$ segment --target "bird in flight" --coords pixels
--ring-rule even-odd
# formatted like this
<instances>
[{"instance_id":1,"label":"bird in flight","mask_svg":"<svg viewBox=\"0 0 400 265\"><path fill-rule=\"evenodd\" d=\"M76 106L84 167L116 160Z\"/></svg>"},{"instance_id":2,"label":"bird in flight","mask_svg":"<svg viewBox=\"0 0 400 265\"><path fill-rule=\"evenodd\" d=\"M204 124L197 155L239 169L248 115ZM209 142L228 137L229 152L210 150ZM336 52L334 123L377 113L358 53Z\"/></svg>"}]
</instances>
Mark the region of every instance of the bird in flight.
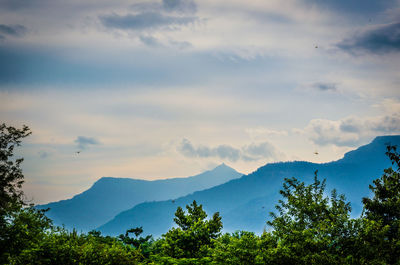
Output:
<instances>
[{"instance_id":1,"label":"bird in flight","mask_svg":"<svg viewBox=\"0 0 400 265\"><path fill-rule=\"evenodd\" d=\"M317 155L319 154L318 151L315 151L314 154Z\"/></svg>"},{"instance_id":2,"label":"bird in flight","mask_svg":"<svg viewBox=\"0 0 400 265\"><path fill-rule=\"evenodd\" d=\"M76 154L80 154L81 151L76 151Z\"/></svg>"}]
</instances>

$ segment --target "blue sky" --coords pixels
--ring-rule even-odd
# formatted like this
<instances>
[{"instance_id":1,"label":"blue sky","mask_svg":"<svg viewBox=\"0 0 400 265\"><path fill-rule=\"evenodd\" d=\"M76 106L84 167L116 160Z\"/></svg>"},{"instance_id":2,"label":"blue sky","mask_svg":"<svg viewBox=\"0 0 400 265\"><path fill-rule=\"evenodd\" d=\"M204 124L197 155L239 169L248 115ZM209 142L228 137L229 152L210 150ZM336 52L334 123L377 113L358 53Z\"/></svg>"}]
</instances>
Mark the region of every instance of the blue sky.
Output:
<instances>
[{"instance_id":1,"label":"blue sky","mask_svg":"<svg viewBox=\"0 0 400 265\"><path fill-rule=\"evenodd\" d=\"M147 179L188 176L210 169L223 162L244 173L248 173L269 162L285 160L303 160L323 162L339 159L347 151L367 143L377 135L400 134L400 0L379 1L370 0L336 1L296 0L280 1L195 1L189 0L119 1L0 0L0 120L19 127L26 123L34 133L25 142L19 154L25 157L26 194L38 203L67 198L88 188L94 181L103 176L128 177Z\"/></svg>"}]
</instances>

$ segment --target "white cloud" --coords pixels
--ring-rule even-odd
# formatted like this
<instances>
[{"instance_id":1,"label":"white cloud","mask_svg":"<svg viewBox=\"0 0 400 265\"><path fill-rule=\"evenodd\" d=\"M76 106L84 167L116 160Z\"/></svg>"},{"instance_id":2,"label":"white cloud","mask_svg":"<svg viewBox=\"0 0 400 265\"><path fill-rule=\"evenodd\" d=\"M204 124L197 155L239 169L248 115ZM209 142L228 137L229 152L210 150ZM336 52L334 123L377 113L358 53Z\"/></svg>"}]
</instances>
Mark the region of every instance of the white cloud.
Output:
<instances>
[{"instance_id":1,"label":"white cloud","mask_svg":"<svg viewBox=\"0 0 400 265\"><path fill-rule=\"evenodd\" d=\"M351 116L339 120L317 119L312 119L303 131L309 138L314 143L322 146L332 144L338 146L347 146L354 147L375 137L380 135L395 134L400 134L400 112L394 112L383 115L370 117L363 117Z\"/></svg>"},{"instance_id":2,"label":"white cloud","mask_svg":"<svg viewBox=\"0 0 400 265\"><path fill-rule=\"evenodd\" d=\"M249 136L252 139L264 139L275 136L288 136L288 132L285 130L277 130L271 129L264 127L255 127L253 128L246 128L245 131Z\"/></svg>"}]
</instances>

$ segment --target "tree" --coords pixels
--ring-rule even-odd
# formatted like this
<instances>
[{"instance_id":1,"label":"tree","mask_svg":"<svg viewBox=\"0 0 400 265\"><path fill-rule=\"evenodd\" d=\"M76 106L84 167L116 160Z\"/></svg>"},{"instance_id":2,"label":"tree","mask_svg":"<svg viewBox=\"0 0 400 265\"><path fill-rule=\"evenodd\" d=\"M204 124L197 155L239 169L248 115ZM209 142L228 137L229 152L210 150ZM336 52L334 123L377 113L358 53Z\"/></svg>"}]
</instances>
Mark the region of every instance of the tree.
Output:
<instances>
[{"instance_id":1,"label":"tree","mask_svg":"<svg viewBox=\"0 0 400 265\"><path fill-rule=\"evenodd\" d=\"M36 265L51 264L61 264L65 265L82 264L92 265L101 264L117 265L121 264L128 265L134 265L139 264L142 257L140 252L131 246L125 244L113 237L102 237L99 233L79 234L75 231L69 232L62 228L55 228L48 233L40 241L36 242L30 247L24 249L17 255L13 255L9 260L9 264L13 264L17 265L22 264Z\"/></svg>"},{"instance_id":2,"label":"tree","mask_svg":"<svg viewBox=\"0 0 400 265\"><path fill-rule=\"evenodd\" d=\"M216 241L215 247L213 251L213 264L217 264L226 265L230 264L235 265L247 265L264 264L260 255L260 238L252 232L242 231L238 231L231 234L227 233L219 237Z\"/></svg>"},{"instance_id":3,"label":"tree","mask_svg":"<svg viewBox=\"0 0 400 265\"><path fill-rule=\"evenodd\" d=\"M170 257L176 259L201 259L210 255L209 248L213 246L215 240L220 234L222 227L221 217L220 217L218 212L213 215L212 219L206 220L207 216L206 212L203 210L202 205L197 205L196 200L190 205L186 205L187 213L185 213L181 207L178 207L176 212L174 220L178 227L170 229L167 233L162 236L162 238L158 244L160 243L159 256Z\"/></svg>"},{"instance_id":4,"label":"tree","mask_svg":"<svg viewBox=\"0 0 400 265\"><path fill-rule=\"evenodd\" d=\"M0 263L4 262L7 256L16 251L18 239L18 235L28 237L31 235L25 231L21 235L21 228L30 226L35 227L44 220L41 213L30 210L23 210L22 207L26 205L21 188L24 181L24 176L22 173L21 164L24 158L14 158L14 148L20 146L22 139L31 134L29 129L26 125L21 129L17 129L11 126L6 126L4 123L0 125ZM20 244L24 244L23 241L19 241Z\"/></svg>"},{"instance_id":5,"label":"tree","mask_svg":"<svg viewBox=\"0 0 400 265\"><path fill-rule=\"evenodd\" d=\"M369 185L370 190L374 193L373 198L363 198L364 209L365 213L364 226L362 233L362 241L365 245L363 256L369 256L375 263L382 262L382 264L399 264L400 256L400 156L395 146L388 145L386 153L395 169L391 167L384 170L382 177L373 181L373 185Z\"/></svg>"},{"instance_id":6,"label":"tree","mask_svg":"<svg viewBox=\"0 0 400 265\"><path fill-rule=\"evenodd\" d=\"M119 235L119 238L124 244L129 245L133 247L141 252L145 258L149 258L150 252L150 247L152 243L152 235L148 235L144 237L139 236L143 233L143 228L141 227L135 227L137 228L128 229L125 234L123 234ZM128 234L134 234L134 237L132 237Z\"/></svg>"},{"instance_id":7,"label":"tree","mask_svg":"<svg viewBox=\"0 0 400 265\"><path fill-rule=\"evenodd\" d=\"M0 226L4 224L4 216L7 211L8 210L16 205L24 204L23 195L21 188L24 181L24 177L22 173L21 165L23 158L14 159L14 151L15 147L20 146L21 140L31 134L30 130L25 124L21 130L10 126L6 126L4 123L0 125L0 214L1 222Z\"/></svg>"},{"instance_id":8,"label":"tree","mask_svg":"<svg viewBox=\"0 0 400 265\"><path fill-rule=\"evenodd\" d=\"M352 259L352 243L354 239L355 230L353 221L349 217L351 209L350 204L345 201L344 195L337 195L336 190L333 190L330 197L325 195L326 180L320 181L317 177L317 172L316 170L313 184L308 185L299 181L295 178L286 179L280 192L284 199L280 201L276 208L279 214L271 213L273 220L267 222L273 229L272 235L276 238L273 251L269 250L273 256L269 258L272 264L313 264L317 263L332 264L343 264L348 259ZM269 244L274 241L268 240Z\"/></svg>"}]
</instances>

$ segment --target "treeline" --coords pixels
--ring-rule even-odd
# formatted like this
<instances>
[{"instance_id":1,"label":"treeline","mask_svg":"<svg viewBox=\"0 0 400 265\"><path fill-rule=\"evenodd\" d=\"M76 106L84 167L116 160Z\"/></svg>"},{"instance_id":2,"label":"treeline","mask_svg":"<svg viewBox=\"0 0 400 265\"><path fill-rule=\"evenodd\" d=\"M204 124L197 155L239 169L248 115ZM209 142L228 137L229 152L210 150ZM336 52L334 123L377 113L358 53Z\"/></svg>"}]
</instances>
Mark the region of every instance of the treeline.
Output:
<instances>
[{"instance_id":1,"label":"treeline","mask_svg":"<svg viewBox=\"0 0 400 265\"><path fill-rule=\"evenodd\" d=\"M307 184L294 178L285 179L280 193L282 197L277 204L275 213L271 213L271 220L266 223L267 230L260 235L245 231L221 234L223 225L221 216L217 212L209 219L202 207L195 201L184 209L177 207L174 220L176 226L157 239L144 235L141 227L133 228L118 237L103 236L97 231L81 234L54 226L43 210L38 210L25 203L22 191L23 176L20 166L22 159L14 159L13 151L30 132L28 128L16 129L2 124L0 131L0 264L201 264L375 264L400 264L400 156L395 146L388 146L386 153L394 166L384 170L383 175L370 185L372 194L371 198L363 198L364 212L359 218L350 218L351 208L344 195L339 195L334 189L329 196L326 192L325 180L319 180L316 171L313 183Z\"/></svg>"}]
</instances>

